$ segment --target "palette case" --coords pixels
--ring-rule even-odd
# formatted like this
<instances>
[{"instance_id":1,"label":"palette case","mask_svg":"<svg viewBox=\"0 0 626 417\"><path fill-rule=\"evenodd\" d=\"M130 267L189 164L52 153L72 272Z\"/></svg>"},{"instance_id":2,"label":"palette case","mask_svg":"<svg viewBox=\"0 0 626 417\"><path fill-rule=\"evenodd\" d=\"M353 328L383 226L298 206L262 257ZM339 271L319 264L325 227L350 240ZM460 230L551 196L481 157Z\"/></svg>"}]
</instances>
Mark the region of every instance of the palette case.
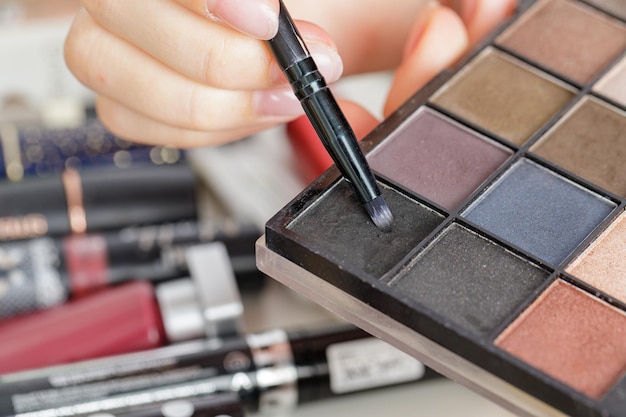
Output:
<instances>
[{"instance_id":1,"label":"palette case","mask_svg":"<svg viewBox=\"0 0 626 417\"><path fill-rule=\"evenodd\" d=\"M454 69L438 75L368 135L361 143L395 219L391 233L380 232L372 223L334 166L267 222L265 235L257 242L257 264L260 270L446 375L522 416L626 416L626 111L626 3L619 0L521 0L517 13Z\"/></svg>"}]
</instances>

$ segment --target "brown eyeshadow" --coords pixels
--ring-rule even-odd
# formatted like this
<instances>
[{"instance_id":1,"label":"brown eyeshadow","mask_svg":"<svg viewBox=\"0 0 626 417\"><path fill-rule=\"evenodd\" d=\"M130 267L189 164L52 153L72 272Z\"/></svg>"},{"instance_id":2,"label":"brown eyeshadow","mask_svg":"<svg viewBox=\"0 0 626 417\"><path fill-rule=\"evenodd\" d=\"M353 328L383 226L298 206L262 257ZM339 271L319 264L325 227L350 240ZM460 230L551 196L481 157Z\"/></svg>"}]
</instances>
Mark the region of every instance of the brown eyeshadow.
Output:
<instances>
[{"instance_id":1,"label":"brown eyeshadow","mask_svg":"<svg viewBox=\"0 0 626 417\"><path fill-rule=\"evenodd\" d=\"M432 102L451 112L520 146L567 104L574 94L573 90L513 58L489 48L477 58L433 96Z\"/></svg>"},{"instance_id":2,"label":"brown eyeshadow","mask_svg":"<svg viewBox=\"0 0 626 417\"><path fill-rule=\"evenodd\" d=\"M625 113L594 98L586 97L551 131L536 145L532 148L533 152L606 189L622 197L626 197L626 171L623 166L626 159L626 113Z\"/></svg>"},{"instance_id":3,"label":"brown eyeshadow","mask_svg":"<svg viewBox=\"0 0 626 417\"><path fill-rule=\"evenodd\" d=\"M624 58L609 71L593 88L596 92L612 100L621 105L626 106L626 58ZM624 3L626 6L626 1Z\"/></svg>"},{"instance_id":4,"label":"brown eyeshadow","mask_svg":"<svg viewBox=\"0 0 626 417\"><path fill-rule=\"evenodd\" d=\"M565 271L626 304L626 213L624 213L595 241L577 258L570 265Z\"/></svg>"},{"instance_id":5,"label":"brown eyeshadow","mask_svg":"<svg viewBox=\"0 0 626 417\"><path fill-rule=\"evenodd\" d=\"M578 391L590 397L600 399L626 372L626 314L600 300L561 280L557 280L515 321L494 341L497 346Z\"/></svg>"},{"instance_id":6,"label":"brown eyeshadow","mask_svg":"<svg viewBox=\"0 0 626 417\"><path fill-rule=\"evenodd\" d=\"M573 81L583 84L592 80L626 48L626 25L578 2L567 0L540 1L533 9L497 39L497 43Z\"/></svg>"}]
</instances>

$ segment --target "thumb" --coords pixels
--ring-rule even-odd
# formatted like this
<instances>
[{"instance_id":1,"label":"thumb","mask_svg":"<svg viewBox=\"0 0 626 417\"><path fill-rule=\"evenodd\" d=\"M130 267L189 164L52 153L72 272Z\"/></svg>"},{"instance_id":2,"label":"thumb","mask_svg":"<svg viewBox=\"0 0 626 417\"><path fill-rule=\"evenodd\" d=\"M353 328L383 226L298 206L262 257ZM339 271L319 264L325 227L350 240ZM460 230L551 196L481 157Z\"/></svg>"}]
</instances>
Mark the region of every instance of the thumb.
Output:
<instances>
[{"instance_id":1,"label":"thumb","mask_svg":"<svg viewBox=\"0 0 626 417\"><path fill-rule=\"evenodd\" d=\"M452 10L434 3L418 19L414 24L411 34L406 45L403 61L396 71L384 109L384 116L388 115L405 101L415 92L441 71L452 65L465 53L469 44L467 31L461 18Z\"/></svg>"}]
</instances>

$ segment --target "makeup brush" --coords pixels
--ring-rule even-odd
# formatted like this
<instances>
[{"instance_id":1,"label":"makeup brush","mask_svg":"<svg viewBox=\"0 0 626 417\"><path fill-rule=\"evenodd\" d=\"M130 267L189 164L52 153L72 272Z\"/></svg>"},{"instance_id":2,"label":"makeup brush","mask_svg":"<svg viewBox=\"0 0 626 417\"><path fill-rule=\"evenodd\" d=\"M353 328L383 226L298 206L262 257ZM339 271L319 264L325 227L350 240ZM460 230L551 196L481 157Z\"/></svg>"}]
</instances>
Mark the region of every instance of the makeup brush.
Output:
<instances>
[{"instance_id":1,"label":"makeup brush","mask_svg":"<svg viewBox=\"0 0 626 417\"><path fill-rule=\"evenodd\" d=\"M342 174L346 178L375 225L381 230L390 231L393 219L391 212L378 187L374 176L359 146L353 131L312 58L289 13L281 0L280 7L278 33L268 44L278 63L287 77L307 116L325 147Z\"/></svg>"}]
</instances>

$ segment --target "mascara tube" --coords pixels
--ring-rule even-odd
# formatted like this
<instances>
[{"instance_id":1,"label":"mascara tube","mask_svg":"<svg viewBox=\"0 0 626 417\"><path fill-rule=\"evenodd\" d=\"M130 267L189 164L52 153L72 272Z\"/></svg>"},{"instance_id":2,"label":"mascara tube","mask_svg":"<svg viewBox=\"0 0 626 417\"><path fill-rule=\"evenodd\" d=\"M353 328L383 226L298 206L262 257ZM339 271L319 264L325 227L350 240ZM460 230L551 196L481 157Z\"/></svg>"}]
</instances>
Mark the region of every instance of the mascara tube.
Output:
<instances>
[{"instance_id":1,"label":"mascara tube","mask_svg":"<svg viewBox=\"0 0 626 417\"><path fill-rule=\"evenodd\" d=\"M197 218L195 175L186 164L181 164L157 166L149 165L124 169L113 167L87 170L81 173L75 170L66 170L63 174L45 178L30 178L17 183L5 181L0 184L0 241L16 240L47 236L64 236L68 234L117 229L133 225L142 225Z\"/></svg>"},{"instance_id":2,"label":"mascara tube","mask_svg":"<svg viewBox=\"0 0 626 417\"><path fill-rule=\"evenodd\" d=\"M275 330L240 338L196 342L183 344L132 355L8 375L0 378L0 415L25 417L66 416L87 416L86 412L115 414L117 408L130 403L149 405L153 399L183 400L216 393L237 393L247 412L269 413L283 411L302 403L339 395L402 383L424 380L439 376L419 362L385 343L352 326L338 325L321 329L290 332Z\"/></svg>"}]
</instances>

